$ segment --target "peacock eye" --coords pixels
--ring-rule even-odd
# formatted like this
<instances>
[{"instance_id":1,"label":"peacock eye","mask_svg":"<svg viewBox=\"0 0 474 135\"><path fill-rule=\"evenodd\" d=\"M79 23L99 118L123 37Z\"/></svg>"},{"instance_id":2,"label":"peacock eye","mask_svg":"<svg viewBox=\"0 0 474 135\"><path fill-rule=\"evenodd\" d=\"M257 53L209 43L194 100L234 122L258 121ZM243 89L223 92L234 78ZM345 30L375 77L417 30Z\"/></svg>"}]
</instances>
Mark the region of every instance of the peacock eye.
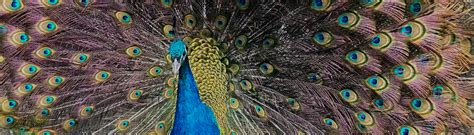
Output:
<instances>
[{"instance_id":1,"label":"peacock eye","mask_svg":"<svg viewBox=\"0 0 474 135\"><path fill-rule=\"evenodd\" d=\"M20 70L23 75L28 78L29 78L37 74L41 69L40 67L33 64L27 64L23 66L22 66Z\"/></svg>"},{"instance_id":2,"label":"peacock eye","mask_svg":"<svg viewBox=\"0 0 474 135\"><path fill-rule=\"evenodd\" d=\"M371 8L376 7L383 1L381 0L359 0L360 4L364 7Z\"/></svg>"},{"instance_id":3,"label":"peacock eye","mask_svg":"<svg viewBox=\"0 0 474 135\"><path fill-rule=\"evenodd\" d=\"M175 88L169 87L165 87L165 89L163 93L162 93L164 97L168 99L173 97L174 89Z\"/></svg>"},{"instance_id":4,"label":"peacock eye","mask_svg":"<svg viewBox=\"0 0 474 135\"><path fill-rule=\"evenodd\" d=\"M100 83L103 82L107 81L110 77L111 73L110 75L110 72L104 71L100 71L96 73L95 76L95 80Z\"/></svg>"},{"instance_id":5,"label":"peacock eye","mask_svg":"<svg viewBox=\"0 0 474 135\"><path fill-rule=\"evenodd\" d=\"M400 33L409 41L415 41L422 38L426 32L426 28L425 27L422 23L415 21L411 21L404 25L400 28Z\"/></svg>"},{"instance_id":6,"label":"peacock eye","mask_svg":"<svg viewBox=\"0 0 474 135\"><path fill-rule=\"evenodd\" d=\"M83 118L90 116L93 112L94 107L92 106L81 106L79 113L79 116Z\"/></svg>"},{"instance_id":7,"label":"peacock eye","mask_svg":"<svg viewBox=\"0 0 474 135\"><path fill-rule=\"evenodd\" d=\"M227 21L228 21L227 17L222 15L220 15L216 17L214 24L219 30L221 30L225 29L226 25L227 25Z\"/></svg>"},{"instance_id":8,"label":"peacock eye","mask_svg":"<svg viewBox=\"0 0 474 135\"><path fill-rule=\"evenodd\" d=\"M374 120L372 116L370 116L372 115L364 111L362 111L357 113L356 114L357 120L358 120L360 124L365 126L369 126L373 125L375 121Z\"/></svg>"},{"instance_id":9,"label":"peacock eye","mask_svg":"<svg viewBox=\"0 0 474 135\"><path fill-rule=\"evenodd\" d=\"M158 123L155 128L155 130L158 134L162 135L166 134L165 129L165 121L162 121L158 122Z\"/></svg>"},{"instance_id":10,"label":"peacock eye","mask_svg":"<svg viewBox=\"0 0 474 135\"><path fill-rule=\"evenodd\" d=\"M2 111L7 113L12 112L17 108L18 104L18 103L16 100L12 99L5 99L2 101L2 105L1 109Z\"/></svg>"},{"instance_id":11,"label":"peacock eye","mask_svg":"<svg viewBox=\"0 0 474 135\"><path fill-rule=\"evenodd\" d=\"M268 63L263 63L259 65L259 69L260 73L264 74L265 75L270 75L274 73L274 69L273 65L272 65Z\"/></svg>"},{"instance_id":12,"label":"peacock eye","mask_svg":"<svg viewBox=\"0 0 474 135\"><path fill-rule=\"evenodd\" d=\"M334 37L333 37L331 33L325 32L318 32L313 36L312 40L313 42L319 45L326 47L332 42Z\"/></svg>"},{"instance_id":13,"label":"peacock eye","mask_svg":"<svg viewBox=\"0 0 474 135\"><path fill-rule=\"evenodd\" d=\"M41 4L45 7L52 8L50 7L55 7L61 4L63 2L60 0L41 0Z\"/></svg>"},{"instance_id":14,"label":"peacock eye","mask_svg":"<svg viewBox=\"0 0 474 135\"><path fill-rule=\"evenodd\" d=\"M266 38L262 41L262 47L265 49L270 49L275 47L276 45L276 40L274 38L268 37Z\"/></svg>"},{"instance_id":15,"label":"peacock eye","mask_svg":"<svg viewBox=\"0 0 474 135\"><path fill-rule=\"evenodd\" d=\"M48 79L48 84L53 87L57 87L64 83L65 78L60 76L53 76Z\"/></svg>"},{"instance_id":16,"label":"peacock eye","mask_svg":"<svg viewBox=\"0 0 474 135\"><path fill-rule=\"evenodd\" d=\"M390 101L381 99L382 98L378 98L378 99L373 100L372 104L374 105L377 110L382 111L387 111L392 109L392 105Z\"/></svg>"},{"instance_id":17,"label":"peacock eye","mask_svg":"<svg viewBox=\"0 0 474 135\"><path fill-rule=\"evenodd\" d=\"M39 99L38 106L41 107L50 107L56 102L57 98L57 96L56 96L46 95L48 96L43 96Z\"/></svg>"},{"instance_id":18,"label":"peacock eye","mask_svg":"<svg viewBox=\"0 0 474 135\"><path fill-rule=\"evenodd\" d=\"M162 6L167 8L171 8L173 4L173 0L162 0L160 1Z\"/></svg>"},{"instance_id":19,"label":"peacock eye","mask_svg":"<svg viewBox=\"0 0 474 135\"><path fill-rule=\"evenodd\" d=\"M0 116L0 125L4 126L5 127L9 127L13 126L16 122L16 118L10 115L5 115L7 116Z\"/></svg>"},{"instance_id":20,"label":"peacock eye","mask_svg":"<svg viewBox=\"0 0 474 135\"><path fill-rule=\"evenodd\" d=\"M241 10L245 10L249 8L250 4L250 0L235 0L237 7Z\"/></svg>"},{"instance_id":21,"label":"peacock eye","mask_svg":"<svg viewBox=\"0 0 474 135\"><path fill-rule=\"evenodd\" d=\"M29 41L30 41L30 36L23 31L21 30L17 30L13 32L9 38L10 38L10 42L15 45L17 46L21 46Z\"/></svg>"},{"instance_id":22,"label":"peacock eye","mask_svg":"<svg viewBox=\"0 0 474 135\"><path fill-rule=\"evenodd\" d=\"M432 94L437 97L441 96L442 95L444 91L444 87L441 85L438 85L434 86L432 90Z\"/></svg>"},{"instance_id":23,"label":"peacock eye","mask_svg":"<svg viewBox=\"0 0 474 135\"><path fill-rule=\"evenodd\" d=\"M416 70L414 68L411 64L402 64L404 65L399 65L394 68L393 69L392 71L395 76L399 79L405 81L409 81L415 78L416 74Z\"/></svg>"},{"instance_id":24,"label":"peacock eye","mask_svg":"<svg viewBox=\"0 0 474 135\"><path fill-rule=\"evenodd\" d=\"M322 78L319 74L315 73L309 73L307 76L307 80L311 82L313 82L317 84L321 84L323 83L323 79Z\"/></svg>"},{"instance_id":25,"label":"peacock eye","mask_svg":"<svg viewBox=\"0 0 474 135\"><path fill-rule=\"evenodd\" d=\"M42 34L48 34L56 31L57 29L58 31L58 27L56 23L55 22L48 19L44 19L44 20L37 22L36 27L37 31Z\"/></svg>"},{"instance_id":26,"label":"peacock eye","mask_svg":"<svg viewBox=\"0 0 474 135\"><path fill-rule=\"evenodd\" d=\"M387 33L377 33L376 36L375 36L371 38L371 42L370 47L371 47L378 50L382 50L386 48L391 45L392 41L392 37Z\"/></svg>"},{"instance_id":27,"label":"peacock eye","mask_svg":"<svg viewBox=\"0 0 474 135\"><path fill-rule=\"evenodd\" d=\"M72 62L75 64L79 65L83 65L87 63L89 60L90 55L83 53L79 53L75 55L74 56Z\"/></svg>"},{"instance_id":28,"label":"peacock eye","mask_svg":"<svg viewBox=\"0 0 474 135\"><path fill-rule=\"evenodd\" d=\"M352 90L348 89L344 89L340 91L339 94L343 100L347 102L353 104L351 103L356 103L358 100L358 95Z\"/></svg>"},{"instance_id":29,"label":"peacock eye","mask_svg":"<svg viewBox=\"0 0 474 135\"><path fill-rule=\"evenodd\" d=\"M301 109L301 105L300 104L296 99L292 98L287 98L286 100L291 109L291 110L295 111L299 111Z\"/></svg>"},{"instance_id":30,"label":"peacock eye","mask_svg":"<svg viewBox=\"0 0 474 135\"><path fill-rule=\"evenodd\" d=\"M234 41L234 44L237 48L242 49L246 48L247 46L247 44L248 40L246 35L242 35L238 36Z\"/></svg>"},{"instance_id":31,"label":"peacock eye","mask_svg":"<svg viewBox=\"0 0 474 135\"><path fill-rule=\"evenodd\" d=\"M178 81L176 77L170 77L167 79L167 83L168 87L174 88L178 85L177 84Z\"/></svg>"},{"instance_id":32,"label":"peacock eye","mask_svg":"<svg viewBox=\"0 0 474 135\"><path fill-rule=\"evenodd\" d=\"M356 13L351 12L347 12L342 14L338 17L337 22L338 20L338 25L344 28L351 29L358 24L360 20L360 16Z\"/></svg>"},{"instance_id":33,"label":"peacock eye","mask_svg":"<svg viewBox=\"0 0 474 135\"><path fill-rule=\"evenodd\" d=\"M42 47L40 48L35 51L35 55L38 57L45 59L50 57L50 56L54 55L56 51L54 49L47 47Z\"/></svg>"},{"instance_id":34,"label":"peacock eye","mask_svg":"<svg viewBox=\"0 0 474 135\"><path fill-rule=\"evenodd\" d=\"M193 15L189 14L185 16L184 19L185 25L187 28L192 29L196 26L197 22L196 18L193 16Z\"/></svg>"},{"instance_id":35,"label":"peacock eye","mask_svg":"<svg viewBox=\"0 0 474 135\"><path fill-rule=\"evenodd\" d=\"M35 119L40 120L44 120L50 116L51 112L52 111L46 108L43 108L36 112Z\"/></svg>"},{"instance_id":36,"label":"peacock eye","mask_svg":"<svg viewBox=\"0 0 474 135\"><path fill-rule=\"evenodd\" d=\"M366 86L367 86L371 89L378 92L379 91L381 91L388 87L388 83L386 79L383 77L378 76L374 75L375 76L372 76L366 79L365 82Z\"/></svg>"},{"instance_id":37,"label":"peacock eye","mask_svg":"<svg viewBox=\"0 0 474 135\"><path fill-rule=\"evenodd\" d=\"M432 104L429 100L420 98L415 98L411 101L410 105L411 109L416 113L420 115L426 115L430 113L431 111L432 113L433 108Z\"/></svg>"},{"instance_id":38,"label":"peacock eye","mask_svg":"<svg viewBox=\"0 0 474 135\"><path fill-rule=\"evenodd\" d=\"M157 77L161 75L162 75L162 68L158 66L155 66L151 68L148 70L148 75L151 77Z\"/></svg>"},{"instance_id":39,"label":"peacock eye","mask_svg":"<svg viewBox=\"0 0 474 135\"><path fill-rule=\"evenodd\" d=\"M8 12L6 13L10 13L13 12L18 11L24 8L24 4L22 0L5 0L1 2L2 6L0 6L0 10L1 8L2 10Z\"/></svg>"},{"instance_id":40,"label":"peacock eye","mask_svg":"<svg viewBox=\"0 0 474 135\"><path fill-rule=\"evenodd\" d=\"M74 119L67 119L69 120L64 121L62 125L64 130L69 131L71 130L77 126L77 121Z\"/></svg>"},{"instance_id":41,"label":"peacock eye","mask_svg":"<svg viewBox=\"0 0 474 135\"><path fill-rule=\"evenodd\" d=\"M128 120L121 120L117 121L117 125L116 123L115 125L118 130L123 132L124 131L128 130L128 129L130 125L130 121Z\"/></svg>"},{"instance_id":42,"label":"peacock eye","mask_svg":"<svg viewBox=\"0 0 474 135\"><path fill-rule=\"evenodd\" d=\"M75 0L75 3L80 6L83 7L87 7L91 5L94 1L95 0Z\"/></svg>"},{"instance_id":43,"label":"peacock eye","mask_svg":"<svg viewBox=\"0 0 474 135\"><path fill-rule=\"evenodd\" d=\"M258 105L255 105L255 110L257 114L257 116L259 116L261 118L266 118L266 113L264 109L262 109L264 108Z\"/></svg>"},{"instance_id":44,"label":"peacock eye","mask_svg":"<svg viewBox=\"0 0 474 135\"><path fill-rule=\"evenodd\" d=\"M127 48L125 52L126 52L126 53L129 57L134 58L141 56L142 52L141 48L140 48L136 46L132 46L128 48Z\"/></svg>"},{"instance_id":45,"label":"peacock eye","mask_svg":"<svg viewBox=\"0 0 474 135\"><path fill-rule=\"evenodd\" d=\"M418 130L411 126L405 125L403 125L399 127L397 131L399 135L416 135L420 134L418 132Z\"/></svg>"},{"instance_id":46,"label":"peacock eye","mask_svg":"<svg viewBox=\"0 0 474 135\"><path fill-rule=\"evenodd\" d=\"M138 101L141 96L142 96L143 92L143 91L138 89L136 90L130 91L130 93L128 95L128 100L133 101Z\"/></svg>"},{"instance_id":47,"label":"peacock eye","mask_svg":"<svg viewBox=\"0 0 474 135\"><path fill-rule=\"evenodd\" d=\"M338 129L338 124L336 123L337 122L332 119L328 118L324 118L323 121L326 125L333 129Z\"/></svg>"},{"instance_id":48,"label":"peacock eye","mask_svg":"<svg viewBox=\"0 0 474 135\"><path fill-rule=\"evenodd\" d=\"M8 29L7 26L3 25L5 24L0 23L0 36L2 36L7 33L8 33Z\"/></svg>"},{"instance_id":49,"label":"peacock eye","mask_svg":"<svg viewBox=\"0 0 474 135\"><path fill-rule=\"evenodd\" d=\"M115 16L116 20L122 24L126 24L127 25L132 23L132 18L128 13L121 11L117 11L115 14Z\"/></svg>"},{"instance_id":50,"label":"peacock eye","mask_svg":"<svg viewBox=\"0 0 474 135\"><path fill-rule=\"evenodd\" d=\"M56 131L48 129L44 129L40 131L39 130L38 135L56 135L57 134Z\"/></svg>"},{"instance_id":51,"label":"peacock eye","mask_svg":"<svg viewBox=\"0 0 474 135\"><path fill-rule=\"evenodd\" d=\"M331 5L332 4L331 0L312 0L311 3L311 9L315 11L327 11Z\"/></svg>"},{"instance_id":52,"label":"peacock eye","mask_svg":"<svg viewBox=\"0 0 474 135\"><path fill-rule=\"evenodd\" d=\"M363 133L367 132L367 127L366 126L359 123L357 123L356 127L359 131Z\"/></svg>"},{"instance_id":53,"label":"peacock eye","mask_svg":"<svg viewBox=\"0 0 474 135\"><path fill-rule=\"evenodd\" d=\"M368 57L364 52L357 50L353 50L355 51L350 51L350 52L346 54L345 59L351 64L357 66L362 66L368 62Z\"/></svg>"},{"instance_id":54,"label":"peacock eye","mask_svg":"<svg viewBox=\"0 0 474 135\"><path fill-rule=\"evenodd\" d=\"M17 91L15 91L19 94L17 95L24 96L29 94L36 88L36 84L29 83L26 83L22 84L17 87Z\"/></svg>"},{"instance_id":55,"label":"peacock eye","mask_svg":"<svg viewBox=\"0 0 474 135\"><path fill-rule=\"evenodd\" d=\"M173 30L173 26L171 25L165 25L163 28L163 32L165 36L169 39L174 39L175 37L175 31Z\"/></svg>"},{"instance_id":56,"label":"peacock eye","mask_svg":"<svg viewBox=\"0 0 474 135\"><path fill-rule=\"evenodd\" d=\"M416 15L418 14L422 11L422 7L423 8L421 3L417 1L413 2L412 1L409 5L409 13L414 14L412 15Z\"/></svg>"},{"instance_id":57,"label":"peacock eye","mask_svg":"<svg viewBox=\"0 0 474 135\"><path fill-rule=\"evenodd\" d=\"M229 101L229 105L231 109L237 109L239 106L239 101L235 98L230 98Z\"/></svg>"},{"instance_id":58,"label":"peacock eye","mask_svg":"<svg viewBox=\"0 0 474 135\"><path fill-rule=\"evenodd\" d=\"M242 80L240 83L241 88L245 91L249 91L253 89L253 85L252 82L251 82L247 80Z\"/></svg>"}]
</instances>

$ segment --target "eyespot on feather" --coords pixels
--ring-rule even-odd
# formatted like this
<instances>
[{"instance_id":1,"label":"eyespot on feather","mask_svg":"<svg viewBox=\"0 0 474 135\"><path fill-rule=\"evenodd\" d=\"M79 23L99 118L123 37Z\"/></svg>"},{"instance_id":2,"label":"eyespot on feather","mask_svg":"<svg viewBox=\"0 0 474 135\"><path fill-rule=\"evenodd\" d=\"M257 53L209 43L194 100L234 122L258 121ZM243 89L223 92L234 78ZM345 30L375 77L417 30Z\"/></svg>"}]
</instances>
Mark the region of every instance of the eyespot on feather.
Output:
<instances>
[{"instance_id":1,"label":"eyespot on feather","mask_svg":"<svg viewBox=\"0 0 474 135\"><path fill-rule=\"evenodd\" d=\"M13 99L11 99L3 98L1 101L2 105L1 103L2 106L1 107L2 112L9 113L13 112L17 108L19 104L18 101L17 101Z\"/></svg>"},{"instance_id":2,"label":"eyespot on feather","mask_svg":"<svg viewBox=\"0 0 474 135\"><path fill-rule=\"evenodd\" d=\"M131 24L133 21L131 15L125 12L121 11L117 11L116 13L115 11L115 17L118 22L122 24L127 25Z\"/></svg>"},{"instance_id":3,"label":"eyespot on feather","mask_svg":"<svg viewBox=\"0 0 474 135\"><path fill-rule=\"evenodd\" d=\"M49 34L54 32L58 30L59 28L59 26L53 21L49 19L46 18L41 20L36 23L36 29L39 33L44 34Z\"/></svg>"},{"instance_id":4,"label":"eyespot on feather","mask_svg":"<svg viewBox=\"0 0 474 135\"><path fill-rule=\"evenodd\" d=\"M135 90L130 91L130 93L128 95L128 100L131 101L138 101L143 94L143 90L137 89Z\"/></svg>"},{"instance_id":5,"label":"eyespot on feather","mask_svg":"<svg viewBox=\"0 0 474 135\"><path fill-rule=\"evenodd\" d=\"M41 96L39 99L37 104L40 108L49 107L53 106L56 102L57 98L57 96L49 95L44 95L46 96Z\"/></svg>"},{"instance_id":6,"label":"eyespot on feather","mask_svg":"<svg viewBox=\"0 0 474 135\"><path fill-rule=\"evenodd\" d=\"M32 83L22 83L24 84L20 84L17 88L15 93L20 96L22 97L23 96L29 95L30 93L34 91L37 85Z\"/></svg>"},{"instance_id":7,"label":"eyespot on feather","mask_svg":"<svg viewBox=\"0 0 474 135\"><path fill-rule=\"evenodd\" d=\"M323 11L327 11L330 7L332 3L331 0L312 0L311 3L311 9L315 11L321 12Z\"/></svg>"},{"instance_id":8,"label":"eyespot on feather","mask_svg":"<svg viewBox=\"0 0 474 135\"><path fill-rule=\"evenodd\" d=\"M24 5L23 0L3 0L2 2L1 0L1 5L0 10L1 10L7 13L11 13L22 10L25 6Z\"/></svg>"},{"instance_id":9,"label":"eyespot on feather","mask_svg":"<svg viewBox=\"0 0 474 135\"><path fill-rule=\"evenodd\" d=\"M324 118L323 121L326 125L333 129L338 129L338 125L337 122L330 118Z\"/></svg>"},{"instance_id":10,"label":"eyespot on feather","mask_svg":"<svg viewBox=\"0 0 474 135\"><path fill-rule=\"evenodd\" d=\"M94 77L96 82L101 83L102 83L108 80L108 78L109 80L111 75L110 72L104 71L100 71L96 73Z\"/></svg>"},{"instance_id":11,"label":"eyespot on feather","mask_svg":"<svg viewBox=\"0 0 474 135\"><path fill-rule=\"evenodd\" d=\"M118 120L116 124L115 125L116 129L122 132L127 131L129 128L130 124L131 124L129 120L124 119L122 120Z\"/></svg>"},{"instance_id":12,"label":"eyespot on feather","mask_svg":"<svg viewBox=\"0 0 474 135\"><path fill-rule=\"evenodd\" d=\"M142 52L141 48L140 48L137 46L132 46L128 48L127 48L125 52L126 52L127 55L131 58L135 58L141 56Z\"/></svg>"},{"instance_id":13,"label":"eyespot on feather","mask_svg":"<svg viewBox=\"0 0 474 135\"><path fill-rule=\"evenodd\" d=\"M319 32L315 33L312 39L313 43L314 43L321 46L326 47L330 45L334 39L333 35L330 33L322 31L323 32Z\"/></svg>"},{"instance_id":14,"label":"eyespot on feather","mask_svg":"<svg viewBox=\"0 0 474 135\"><path fill-rule=\"evenodd\" d=\"M49 78L48 81L49 86L53 87L55 88L60 86L65 82L65 78L61 76L53 76Z\"/></svg>"},{"instance_id":15,"label":"eyespot on feather","mask_svg":"<svg viewBox=\"0 0 474 135\"><path fill-rule=\"evenodd\" d=\"M90 55L88 54L82 53L78 53L74 55L72 59L72 63L78 65L85 65L90 59Z\"/></svg>"},{"instance_id":16,"label":"eyespot on feather","mask_svg":"<svg viewBox=\"0 0 474 135\"><path fill-rule=\"evenodd\" d=\"M372 76L366 79L365 82L366 86L371 89L377 92L381 91L387 88L389 84L386 78L384 77L379 76L375 75L373 76Z\"/></svg>"},{"instance_id":17,"label":"eyespot on feather","mask_svg":"<svg viewBox=\"0 0 474 135\"><path fill-rule=\"evenodd\" d=\"M27 64L23 65L20 69L20 73L26 77L26 78L30 78L37 74L39 71L40 73L41 68L38 66L34 64Z\"/></svg>"},{"instance_id":18,"label":"eyespot on feather","mask_svg":"<svg viewBox=\"0 0 474 135\"><path fill-rule=\"evenodd\" d=\"M78 120L73 119L69 119L65 121L64 121L62 125L63 129L69 132L70 131L76 127L77 127L78 122L76 121Z\"/></svg>"},{"instance_id":19,"label":"eyespot on feather","mask_svg":"<svg viewBox=\"0 0 474 135\"><path fill-rule=\"evenodd\" d=\"M239 101L235 98L230 98L229 101L229 105L231 109L235 109L239 108Z\"/></svg>"},{"instance_id":20,"label":"eyespot on feather","mask_svg":"<svg viewBox=\"0 0 474 135\"><path fill-rule=\"evenodd\" d=\"M30 41L30 36L23 31L18 29L14 31L10 34L9 35L8 39L10 42L11 43L17 47L19 47L25 44Z\"/></svg>"}]
</instances>

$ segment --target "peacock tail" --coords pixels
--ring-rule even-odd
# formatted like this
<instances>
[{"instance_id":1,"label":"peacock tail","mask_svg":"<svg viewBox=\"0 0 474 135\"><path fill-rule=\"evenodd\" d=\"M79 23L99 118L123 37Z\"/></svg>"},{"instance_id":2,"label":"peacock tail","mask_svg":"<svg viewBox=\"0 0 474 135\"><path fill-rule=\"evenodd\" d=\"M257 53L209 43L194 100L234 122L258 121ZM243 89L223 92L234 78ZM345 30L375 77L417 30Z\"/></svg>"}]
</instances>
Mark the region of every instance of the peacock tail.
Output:
<instances>
[{"instance_id":1,"label":"peacock tail","mask_svg":"<svg viewBox=\"0 0 474 135\"><path fill-rule=\"evenodd\" d=\"M0 130L2 134L179 134L399 134L407 135L428 134L471 134L474 125L471 109L474 96L474 77L471 68L474 63L471 38L474 34L473 3L455 0L239 0L42 0L0 0Z\"/></svg>"}]
</instances>

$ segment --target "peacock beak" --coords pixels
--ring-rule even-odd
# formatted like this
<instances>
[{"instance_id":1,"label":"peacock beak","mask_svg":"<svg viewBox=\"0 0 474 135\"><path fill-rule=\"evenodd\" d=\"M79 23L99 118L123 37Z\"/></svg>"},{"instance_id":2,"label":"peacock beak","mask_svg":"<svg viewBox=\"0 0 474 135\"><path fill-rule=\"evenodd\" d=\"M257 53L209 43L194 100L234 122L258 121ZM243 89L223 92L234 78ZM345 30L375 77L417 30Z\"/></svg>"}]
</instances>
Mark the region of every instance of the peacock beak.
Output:
<instances>
[{"instance_id":1,"label":"peacock beak","mask_svg":"<svg viewBox=\"0 0 474 135\"><path fill-rule=\"evenodd\" d=\"M176 58L174 60L173 58L172 68L173 74L176 75L178 74L180 66L181 66L181 60Z\"/></svg>"}]
</instances>

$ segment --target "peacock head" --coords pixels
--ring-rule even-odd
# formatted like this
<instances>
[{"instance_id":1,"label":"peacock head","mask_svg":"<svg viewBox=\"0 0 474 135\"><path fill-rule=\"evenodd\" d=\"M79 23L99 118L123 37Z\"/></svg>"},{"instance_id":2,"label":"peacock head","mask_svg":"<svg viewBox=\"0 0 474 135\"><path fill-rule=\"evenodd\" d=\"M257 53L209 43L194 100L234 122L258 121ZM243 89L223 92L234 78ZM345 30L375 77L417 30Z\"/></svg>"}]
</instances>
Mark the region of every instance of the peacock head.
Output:
<instances>
[{"instance_id":1,"label":"peacock head","mask_svg":"<svg viewBox=\"0 0 474 135\"><path fill-rule=\"evenodd\" d=\"M169 52L171 57L172 63L172 68L173 72L175 75L178 74L179 69L181 66L182 61L186 58L187 52L186 46L184 42L180 39L176 39L175 41L174 39L169 48Z\"/></svg>"}]
</instances>

